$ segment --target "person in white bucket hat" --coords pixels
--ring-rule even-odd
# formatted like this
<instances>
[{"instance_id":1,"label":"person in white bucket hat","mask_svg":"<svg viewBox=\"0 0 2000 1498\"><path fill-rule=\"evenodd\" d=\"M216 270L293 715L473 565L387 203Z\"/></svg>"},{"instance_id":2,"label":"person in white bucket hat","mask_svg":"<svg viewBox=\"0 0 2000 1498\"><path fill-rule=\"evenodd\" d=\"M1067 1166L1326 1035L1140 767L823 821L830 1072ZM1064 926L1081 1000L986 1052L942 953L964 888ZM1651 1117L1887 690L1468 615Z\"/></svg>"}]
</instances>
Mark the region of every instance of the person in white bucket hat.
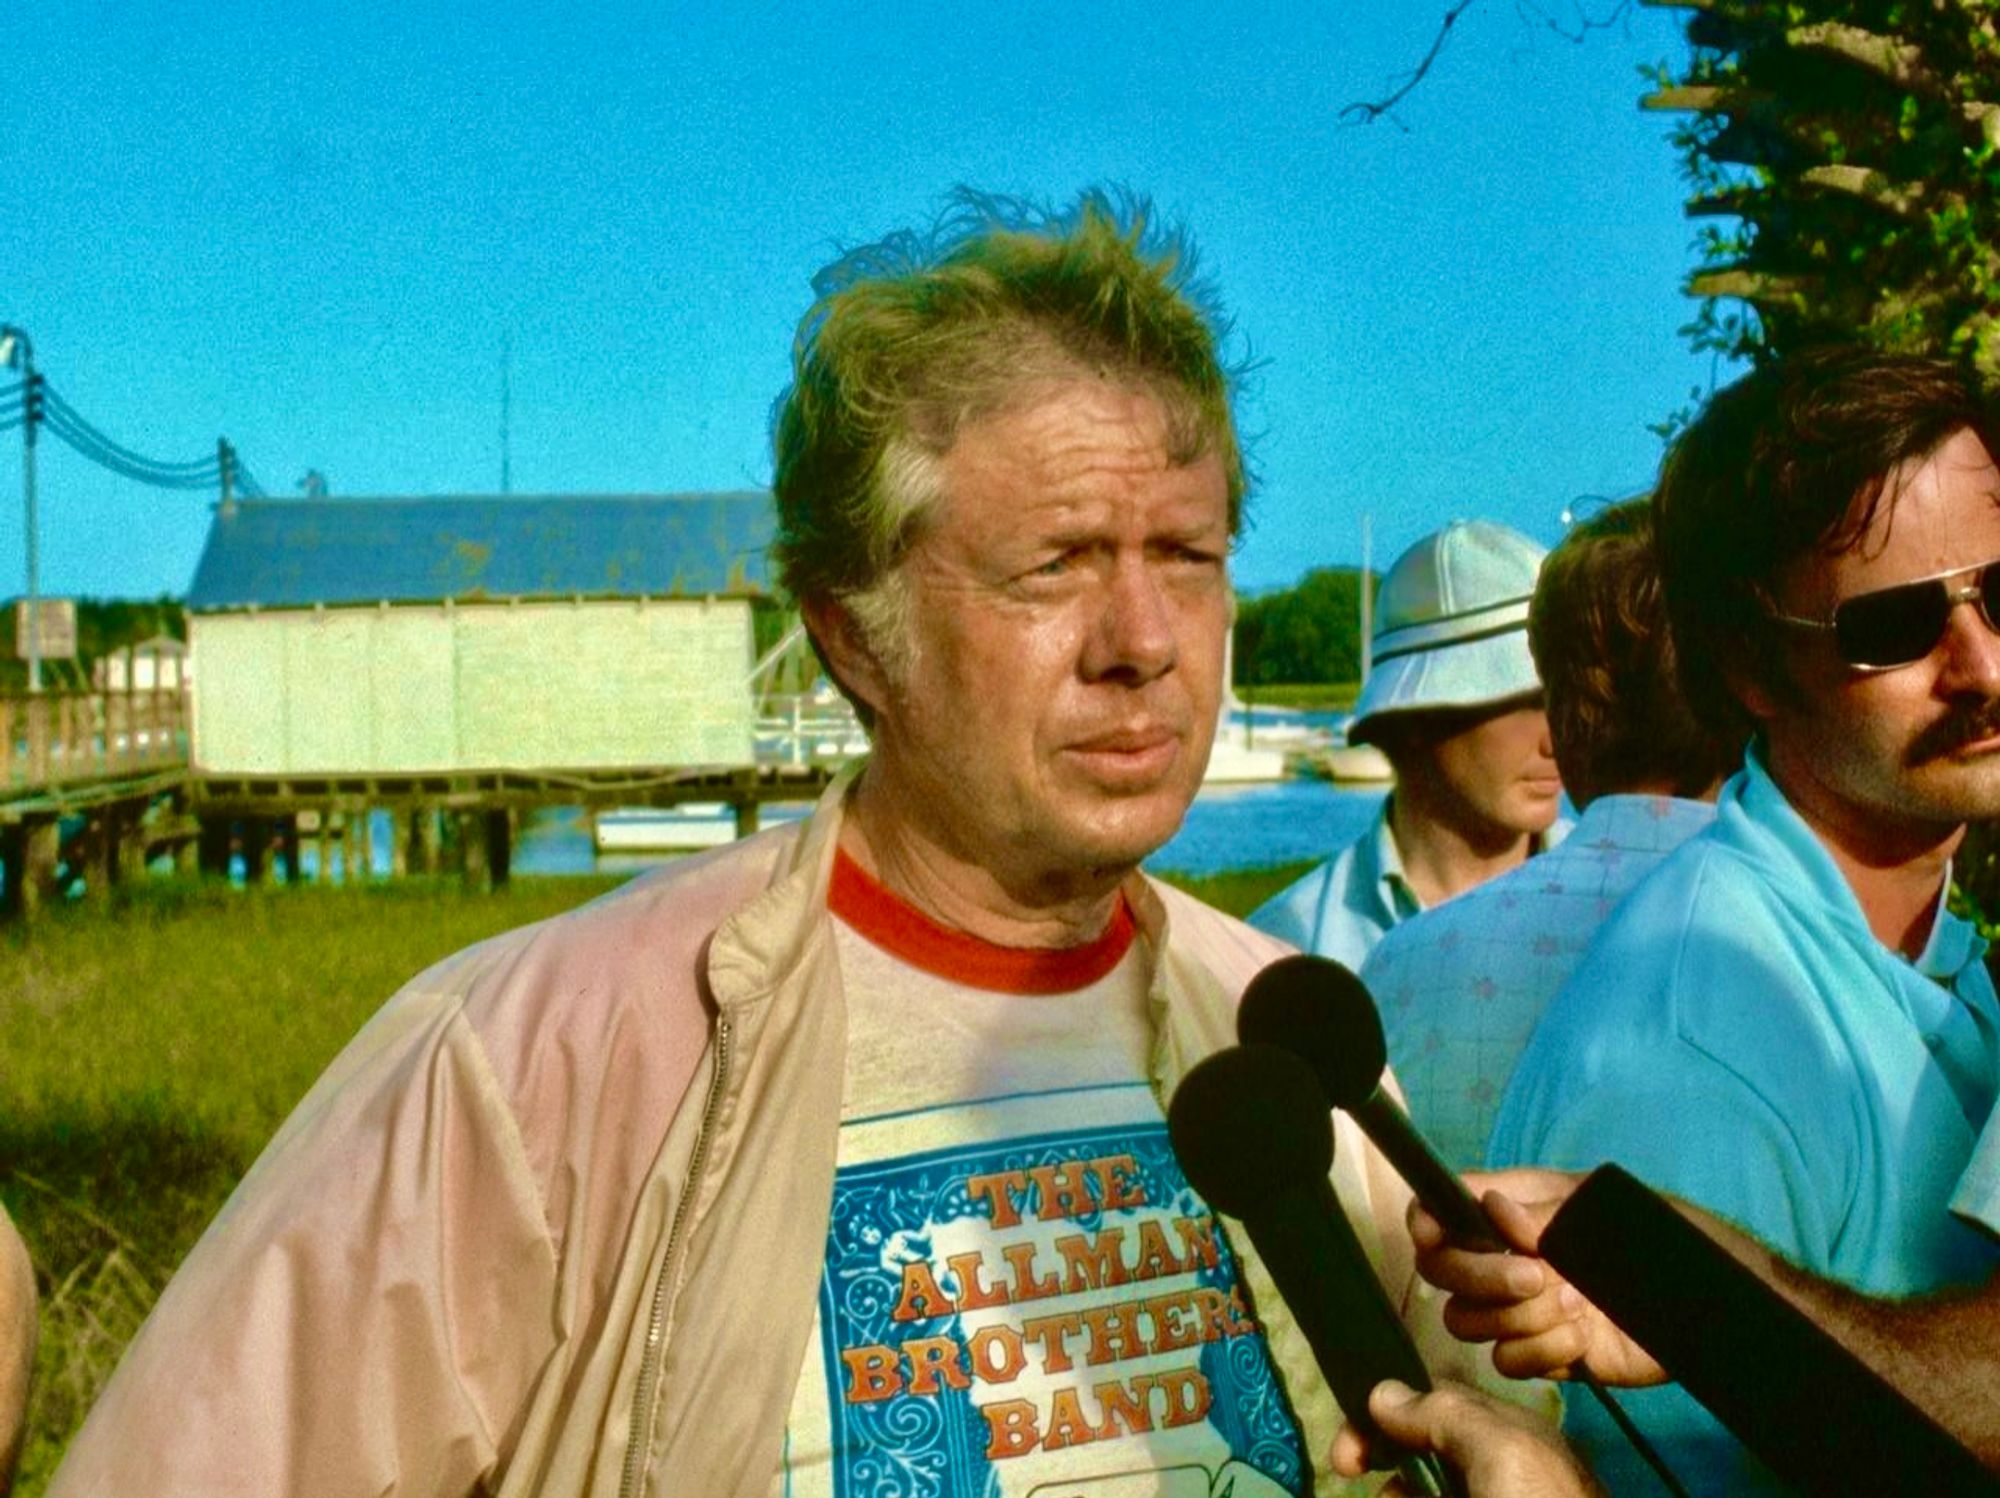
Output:
<instances>
[{"instance_id":1,"label":"person in white bucket hat","mask_svg":"<svg viewBox=\"0 0 2000 1498\"><path fill-rule=\"evenodd\" d=\"M1254 912L1251 924L1307 950L1358 969L1377 940L1398 922L1510 869L1537 850L1556 819L1561 787L1525 626L1544 548L1509 527L1486 521L1456 520L1407 549L1386 574L1377 601L1372 673L1363 688L1349 732L1350 742L1378 744L1395 768L1396 786L1367 832Z\"/></svg>"}]
</instances>

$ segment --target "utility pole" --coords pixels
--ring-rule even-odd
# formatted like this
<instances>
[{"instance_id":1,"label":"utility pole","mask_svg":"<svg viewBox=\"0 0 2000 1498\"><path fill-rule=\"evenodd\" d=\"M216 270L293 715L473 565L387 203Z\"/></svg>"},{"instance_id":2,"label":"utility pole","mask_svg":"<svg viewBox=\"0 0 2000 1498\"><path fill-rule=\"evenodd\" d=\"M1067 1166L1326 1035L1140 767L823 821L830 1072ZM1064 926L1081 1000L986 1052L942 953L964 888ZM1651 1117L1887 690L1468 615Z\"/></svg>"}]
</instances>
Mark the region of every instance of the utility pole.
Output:
<instances>
[{"instance_id":1,"label":"utility pole","mask_svg":"<svg viewBox=\"0 0 2000 1498\"><path fill-rule=\"evenodd\" d=\"M39 609L39 565L36 460L37 435L43 404L41 378L34 369L31 341L25 331L13 325L0 325L0 367L20 367L24 378L23 463L23 487L26 565L24 622L28 635L28 688L32 694L41 691L41 623Z\"/></svg>"}]
</instances>

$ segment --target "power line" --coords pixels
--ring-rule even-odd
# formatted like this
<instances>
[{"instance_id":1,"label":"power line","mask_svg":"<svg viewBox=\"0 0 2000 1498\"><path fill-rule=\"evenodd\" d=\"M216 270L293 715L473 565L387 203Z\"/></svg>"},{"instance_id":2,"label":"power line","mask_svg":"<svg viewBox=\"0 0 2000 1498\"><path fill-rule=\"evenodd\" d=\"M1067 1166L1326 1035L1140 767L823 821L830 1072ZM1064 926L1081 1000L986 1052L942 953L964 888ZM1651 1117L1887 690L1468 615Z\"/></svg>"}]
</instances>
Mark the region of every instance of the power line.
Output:
<instances>
[{"instance_id":1,"label":"power line","mask_svg":"<svg viewBox=\"0 0 2000 1498\"><path fill-rule=\"evenodd\" d=\"M127 450L103 443L88 426L80 426L51 403L42 423L79 454L107 469L137 481L157 487L176 489L203 489L215 486L220 476L219 466L214 458L201 465L164 465L142 458L129 458L124 455Z\"/></svg>"},{"instance_id":2,"label":"power line","mask_svg":"<svg viewBox=\"0 0 2000 1498\"><path fill-rule=\"evenodd\" d=\"M222 488L253 498L267 497L264 488L243 465L226 442L218 443L217 453L199 459L172 461L153 458L117 441L87 419L37 372L30 378L0 388L0 434L27 425L30 440L38 429L45 428L84 458L123 477L155 487L179 490ZM224 486L224 461L228 464L229 485Z\"/></svg>"},{"instance_id":3,"label":"power line","mask_svg":"<svg viewBox=\"0 0 2000 1498\"><path fill-rule=\"evenodd\" d=\"M66 399L44 381L42 389L48 404L50 423L54 425L58 417L65 419L80 439L137 467L150 468L165 473L185 473L204 468L212 470L216 467L216 458L184 462L167 462L150 458L118 443L86 420Z\"/></svg>"}]
</instances>

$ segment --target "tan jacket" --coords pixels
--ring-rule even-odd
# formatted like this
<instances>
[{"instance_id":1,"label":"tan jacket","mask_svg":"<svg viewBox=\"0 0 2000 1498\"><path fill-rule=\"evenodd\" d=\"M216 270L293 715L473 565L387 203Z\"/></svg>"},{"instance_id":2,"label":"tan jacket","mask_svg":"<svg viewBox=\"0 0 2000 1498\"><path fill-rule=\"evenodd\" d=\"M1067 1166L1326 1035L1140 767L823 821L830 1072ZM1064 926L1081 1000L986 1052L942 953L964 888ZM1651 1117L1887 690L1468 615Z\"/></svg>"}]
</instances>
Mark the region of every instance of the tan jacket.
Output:
<instances>
[{"instance_id":1,"label":"tan jacket","mask_svg":"<svg viewBox=\"0 0 2000 1498\"><path fill-rule=\"evenodd\" d=\"M466 950L411 982L364 1027L290 1117L181 1267L69 1451L52 1495L589 1495L767 1498L805 1345L828 1225L845 1044L844 1002L825 896L840 817L839 785L810 819L665 868L573 913ZM1128 891L1154 959L1155 1079L1163 1097L1192 1061L1231 1042L1235 997L1281 944L1138 875ZM1411 1284L1402 1184L1342 1117L1335 1182L1392 1295ZM1339 1413L1242 1234L1234 1237L1316 1466L1324 1459ZM1472 1360L1421 1309L1419 1341L1432 1365L1463 1373Z\"/></svg>"}]
</instances>

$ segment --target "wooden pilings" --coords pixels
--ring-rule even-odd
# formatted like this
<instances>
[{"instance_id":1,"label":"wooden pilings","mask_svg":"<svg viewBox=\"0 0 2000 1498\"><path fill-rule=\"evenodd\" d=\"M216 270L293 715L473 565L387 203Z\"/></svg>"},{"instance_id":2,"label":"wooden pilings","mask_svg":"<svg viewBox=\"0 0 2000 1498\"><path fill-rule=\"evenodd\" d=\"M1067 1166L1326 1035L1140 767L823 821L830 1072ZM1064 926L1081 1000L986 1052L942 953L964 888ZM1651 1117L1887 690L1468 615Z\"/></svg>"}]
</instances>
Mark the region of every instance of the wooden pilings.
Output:
<instances>
[{"instance_id":1,"label":"wooden pilings","mask_svg":"<svg viewBox=\"0 0 2000 1498\"><path fill-rule=\"evenodd\" d=\"M412 874L427 875L437 872L441 866L442 844L442 830L439 811L435 806L421 805L408 812L406 837L404 842L407 871Z\"/></svg>"},{"instance_id":2,"label":"wooden pilings","mask_svg":"<svg viewBox=\"0 0 2000 1498\"><path fill-rule=\"evenodd\" d=\"M387 875L458 876L478 888L505 888L516 860L522 818L540 807L582 807L581 827L591 836L598 811L630 805L669 807L707 802L729 805L738 836L757 831L763 802L810 800L824 789L830 768L769 766L713 772L620 771L588 784L572 773L508 772L460 776L231 778L185 774L107 781L105 750L89 762L101 779L24 788L17 780L12 801L0 796L0 917L29 915L71 894L99 900L144 878L150 858L169 856L179 877L229 880L354 882ZM121 705L110 718L114 740L145 738L149 751L164 739L162 725L142 724ZM60 729L64 707L52 704L32 708Z\"/></svg>"},{"instance_id":3,"label":"wooden pilings","mask_svg":"<svg viewBox=\"0 0 2000 1498\"><path fill-rule=\"evenodd\" d=\"M4 891L0 891L6 915L30 920L56 895L56 877L59 854L60 827L56 817L29 817L0 828L0 878L4 878Z\"/></svg>"},{"instance_id":4,"label":"wooden pilings","mask_svg":"<svg viewBox=\"0 0 2000 1498\"><path fill-rule=\"evenodd\" d=\"M510 878L515 828L515 814L512 809L503 807L460 811L454 814L462 877L473 888L496 889L505 887Z\"/></svg>"}]
</instances>

